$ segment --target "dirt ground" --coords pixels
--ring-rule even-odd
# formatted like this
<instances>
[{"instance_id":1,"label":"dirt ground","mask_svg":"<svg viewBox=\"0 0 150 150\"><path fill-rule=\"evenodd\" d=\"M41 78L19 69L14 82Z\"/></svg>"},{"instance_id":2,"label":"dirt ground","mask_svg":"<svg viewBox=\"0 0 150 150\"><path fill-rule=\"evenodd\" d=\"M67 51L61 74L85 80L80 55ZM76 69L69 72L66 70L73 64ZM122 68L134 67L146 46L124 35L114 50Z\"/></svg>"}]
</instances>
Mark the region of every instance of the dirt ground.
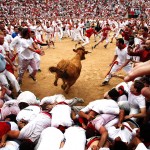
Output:
<instances>
[{"instance_id":1,"label":"dirt ground","mask_svg":"<svg viewBox=\"0 0 150 150\"><path fill-rule=\"evenodd\" d=\"M50 96L56 94L62 94L67 98L79 97L84 99L85 101L84 105L88 104L90 101L98 99L103 98L103 94L114 86L121 82L123 80L115 78L112 78L109 85L101 87L100 85L109 69L109 65L112 60L114 53L115 45L115 41L114 39L114 43L110 43L107 48L106 50L104 47L105 41L97 46L92 52L86 55L86 59L82 61L82 68L80 76L76 82L70 89L69 93L65 94L61 87L62 82L60 78L58 82L58 86L53 86L55 75L50 73L48 69L51 66L56 66L58 62L62 59L68 59L72 58L76 54L71 50L73 49L76 42L70 41L72 40L68 38L64 38L62 41L56 40L55 45L56 49L51 48L47 49L47 47L44 47L45 55L41 57L41 68L42 72L38 72L37 75L37 82L35 82L30 78L28 77L28 73L25 74L21 88L22 88L22 91L27 91L27 90L31 91L40 99L41 99L46 96ZM91 43L85 47L87 51L91 51L91 47L95 44L93 36L91 39Z\"/></svg>"}]
</instances>

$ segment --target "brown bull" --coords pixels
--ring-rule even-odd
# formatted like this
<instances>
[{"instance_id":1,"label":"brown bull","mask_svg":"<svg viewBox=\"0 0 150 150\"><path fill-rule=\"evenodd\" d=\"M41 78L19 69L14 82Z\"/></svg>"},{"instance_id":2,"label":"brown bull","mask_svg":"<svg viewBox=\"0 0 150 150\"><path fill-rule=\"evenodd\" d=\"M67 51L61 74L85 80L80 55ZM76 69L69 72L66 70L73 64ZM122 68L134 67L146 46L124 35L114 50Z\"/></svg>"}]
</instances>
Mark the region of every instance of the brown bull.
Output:
<instances>
[{"instance_id":1,"label":"brown bull","mask_svg":"<svg viewBox=\"0 0 150 150\"><path fill-rule=\"evenodd\" d=\"M85 54L89 53L87 52L89 51L85 51L84 47L80 47L75 50L74 48L73 51L77 53L76 54L71 60L61 60L57 65L57 67L50 67L49 69L51 73L56 73L55 78L54 85L57 86L57 82L59 78L61 78L63 82L62 86L60 87L66 92L64 93L68 93L68 92L70 88L76 81L80 75L81 69L82 67L81 60L84 60L85 58Z\"/></svg>"}]
</instances>

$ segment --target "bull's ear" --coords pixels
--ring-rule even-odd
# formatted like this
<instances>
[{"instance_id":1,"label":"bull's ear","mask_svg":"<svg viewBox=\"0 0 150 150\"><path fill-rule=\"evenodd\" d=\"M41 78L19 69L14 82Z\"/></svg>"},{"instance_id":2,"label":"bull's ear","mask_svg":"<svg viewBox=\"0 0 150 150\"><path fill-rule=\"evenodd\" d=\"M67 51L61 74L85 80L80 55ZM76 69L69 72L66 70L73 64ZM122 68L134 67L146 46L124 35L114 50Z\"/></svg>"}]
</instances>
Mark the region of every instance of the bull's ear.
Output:
<instances>
[{"instance_id":1,"label":"bull's ear","mask_svg":"<svg viewBox=\"0 0 150 150\"><path fill-rule=\"evenodd\" d=\"M77 52L77 50L75 49L72 50L75 52Z\"/></svg>"}]
</instances>

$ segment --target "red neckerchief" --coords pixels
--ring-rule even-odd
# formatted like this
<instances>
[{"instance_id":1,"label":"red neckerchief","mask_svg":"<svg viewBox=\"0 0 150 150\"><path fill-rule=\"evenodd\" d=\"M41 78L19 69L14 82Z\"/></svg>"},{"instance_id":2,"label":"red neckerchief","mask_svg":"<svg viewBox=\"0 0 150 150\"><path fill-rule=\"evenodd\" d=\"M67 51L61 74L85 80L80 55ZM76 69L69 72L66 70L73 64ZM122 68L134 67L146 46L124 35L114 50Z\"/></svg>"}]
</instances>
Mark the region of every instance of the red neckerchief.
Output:
<instances>
[{"instance_id":1,"label":"red neckerchief","mask_svg":"<svg viewBox=\"0 0 150 150\"><path fill-rule=\"evenodd\" d=\"M65 102L64 101L57 103L57 105L60 104L69 105Z\"/></svg>"}]
</instances>

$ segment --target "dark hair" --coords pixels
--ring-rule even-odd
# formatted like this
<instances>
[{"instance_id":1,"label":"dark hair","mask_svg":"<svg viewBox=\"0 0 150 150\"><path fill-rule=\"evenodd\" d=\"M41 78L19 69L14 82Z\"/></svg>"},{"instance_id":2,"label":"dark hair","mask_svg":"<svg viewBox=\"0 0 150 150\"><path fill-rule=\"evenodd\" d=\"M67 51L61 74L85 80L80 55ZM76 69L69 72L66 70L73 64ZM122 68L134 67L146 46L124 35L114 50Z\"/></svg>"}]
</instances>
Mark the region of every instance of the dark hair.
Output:
<instances>
[{"instance_id":1,"label":"dark hair","mask_svg":"<svg viewBox=\"0 0 150 150\"><path fill-rule=\"evenodd\" d=\"M108 94L111 98L112 99L116 101L117 99L120 95L118 91L117 92L116 88L111 89L108 93Z\"/></svg>"},{"instance_id":2,"label":"dark hair","mask_svg":"<svg viewBox=\"0 0 150 150\"><path fill-rule=\"evenodd\" d=\"M99 132L95 129L94 129L91 127L87 126L87 128L85 134L86 135L86 139L90 138L94 136L100 136Z\"/></svg>"},{"instance_id":3,"label":"dark hair","mask_svg":"<svg viewBox=\"0 0 150 150\"><path fill-rule=\"evenodd\" d=\"M117 41L122 44L124 44L124 42L123 38L118 38Z\"/></svg>"},{"instance_id":4,"label":"dark hair","mask_svg":"<svg viewBox=\"0 0 150 150\"><path fill-rule=\"evenodd\" d=\"M21 32L21 34L22 38L26 38L27 34L28 36L30 31L28 28L24 28Z\"/></svg>"},{"instance_id":5,"label":"dark hair","mask_svg":"<svg viewBox=\"0 0 150 150\"><path fill-rule=\"evenodd\" d=\"M25 140L22 140L20 146L19 145L19 150L34 150L35 144L31 141L27 139L23 139Z\"/></svg>"},{"instance_id":6,"label":"dark hair","mask_svg":"<svg viewBox=\"0 0 150 150\"><path fill-rule=\"evenodd\" d=\"M141 28L146 32L148 32L148 28L146 27Z\"/></svg>"},{"instance_id":7,"label":"dark hair","mask_svg":"<svg viewBox=\"0 0 150 150\"><path fill-rule=\"evenodd\" d=\"M18 31L20 32L24 29L22 27L18 27Z\"/></svg>"},{"instance_id":8,"label":"dark hair","mask_svg":"<svg viewBox=\"0 0 150 150\"><path fill-rule=\"evenodd\" d=\"M10 121L17 123L16 116L15 114L12 114L8 115L4 118L7 119L8 119L9 117Z\"/></svg>"},{"instance_id":9,"label":"dark hair","mask_svg":"<svg viewBox=\"0 0 150 150\"><path fill-rule=\"evenodd\" d=\"M149 123L141 125L140 130L140 139L141 137L144 141L145 142L150 142L150 134L149 130L150 128L150 124Z\"/></svg>"},{"instance_id":10,"label":"dark hair","mask_svg":"<svg viewBox=\"0 0 150 150\"><path fill-rule=\"evenodd\" d=\"M135 80L134 83L134 87L139 94L144 87L144 83L139 80Z\"/></svg>"},{"instance_id":11,"label":"dark hair","mask_svg":"<svg viewBox=\"0 0 150 150\"><path fill-rule=\"evenodd\" d=\"M150 76L145 76L140 79L140 80L142 83L150 85Z\"/></svg>"},{"instance_id":12,"label":"dark hair","mask_svg":"<svg viewBox=\"0 0 150 150\"><path fill-rule=\"evenodd\" d=\"M48 103L45 103L39 106L43 109L41 110L46 110L47 106L47 105L51 104L47 102Z\"/></svg>"},{"instance_id":13,"label":"dark hair","mask_svg":"<svg viewBox=\"0 0 150 150\"><path fill-rule=\"evenodd\" d=\"M127 150L128 148L126 144L122 141L115 141L112 147L111 146L111 150Z\"/></svg>"},{"instance_id":14,"label":"dark hair","mask_svg":"<svg viewBox=\"0 0 150 150\"><path fill-rule=\"evenodd\" d=\"M33 31L31 31L31 33L36 33Z\"/></svg>"},{"instance_id":15,"label":"dark hair","mask_svg":"<svg viewBox=\"0 0 150 150\"><path fill-rule=\"evenodd\" d=\"M14 29L17 29L18 27L19 26L14 26Z\"/></svg>"},{"instance_id":16,"label":"dark hair","mask_svg":"<svg viewBox=\"0 0 150 150\"><path fill-rule=\"evenodd\" d=\"M29 106L29 104L25 102L20 102L18 105L20 109L21 110Z\"/></svg>"}]
</instances>

